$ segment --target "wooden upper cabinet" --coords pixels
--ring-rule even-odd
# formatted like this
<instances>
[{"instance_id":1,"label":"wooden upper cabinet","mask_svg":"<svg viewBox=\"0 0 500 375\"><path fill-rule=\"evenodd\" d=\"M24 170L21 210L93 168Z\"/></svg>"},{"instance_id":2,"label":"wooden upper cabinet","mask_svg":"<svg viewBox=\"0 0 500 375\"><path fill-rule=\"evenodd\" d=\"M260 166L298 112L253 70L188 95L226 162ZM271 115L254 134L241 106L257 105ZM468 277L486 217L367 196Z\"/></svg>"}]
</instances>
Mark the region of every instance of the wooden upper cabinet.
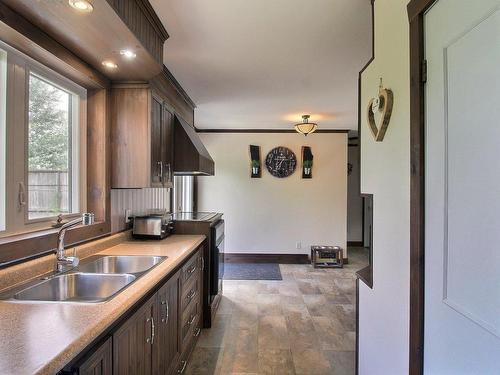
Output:
<instances>
[{"instance_id":1,"label":"wooden upper cabinet","mask_svg":"<svg viewBox=\"0 0 500 375\"><path fill-rule=\"evenodd\" d=\"M166 181L172 182L173 177L173 168L172 170L174 159L174 115L164 104L162 115L162 139L164 140L162 143L162 159L167 169L166 173L167 173L168 180Z\"/></svg>"},{"instance_id":2,"label":"wooden upper cabinet","mask_svg":"<svg viewBox=\"0 0 500 375\"><path fill-rule=\"evenodd\" d=\"M155 93L148 85L125 85L116 87L111 90L112 102L111 140L112 156L112 163L111 184L112 188L136 188L159 187L172 187L172 178L171 169L173 154L173 115L166 107L165 103L161 96Z\"/></svg>"},{"instance_id":3,"label":"wooden upper cabinet","mask_svg":"<svg viewBox=\"0 0 500 375\"><path fill-rule=\"evenodd\" d=\"M157 187L162 187L162 178L164 173L163 169L164 169L162 153L162 145L163 141L162 136L162 125L163 105L160 99L153 95L151 113L152 116L151 121L151 185Z\"/></svg>"}]
</instances>

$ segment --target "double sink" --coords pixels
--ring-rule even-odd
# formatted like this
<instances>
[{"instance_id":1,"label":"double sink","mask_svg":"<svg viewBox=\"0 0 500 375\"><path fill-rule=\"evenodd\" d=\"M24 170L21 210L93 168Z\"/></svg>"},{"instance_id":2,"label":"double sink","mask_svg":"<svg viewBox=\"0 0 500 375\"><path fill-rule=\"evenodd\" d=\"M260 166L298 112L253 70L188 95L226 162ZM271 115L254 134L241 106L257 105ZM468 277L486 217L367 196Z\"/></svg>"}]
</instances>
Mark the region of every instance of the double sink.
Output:
<instances>
[{"instance_id":1,"label":"double sink","mask_svg":"<svg viewBox=\"0 0 500 375\"><path fill-rule=\"evenodd\" d=\"M27 301L66 302L82 302L93 303L107 301L144 274L167 258L166 256L103 256L92 256L85 263L66 273L53 275L40 280L32 281L19 287L3 296L4 299L12 299Z\"/></svg>"}]
</instances>

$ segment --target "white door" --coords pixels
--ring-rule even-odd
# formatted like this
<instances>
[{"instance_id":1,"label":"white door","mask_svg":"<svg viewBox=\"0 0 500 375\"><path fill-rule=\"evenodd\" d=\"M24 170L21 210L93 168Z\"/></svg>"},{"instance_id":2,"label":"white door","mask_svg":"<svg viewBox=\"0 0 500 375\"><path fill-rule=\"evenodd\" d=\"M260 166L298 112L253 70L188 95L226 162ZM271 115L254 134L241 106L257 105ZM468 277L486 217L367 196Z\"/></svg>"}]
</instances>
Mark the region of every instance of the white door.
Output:
<instances>
[{"instance_id":1,"label":"white door","mask_svg":"<svg viewBox=\"0 0 500 375\"><path fill-rule=\"evenodd\" d=\"M449 375L470 374L500 374L500 0L438 0L424 17L426 58L428 62L426 93L426 162L425 321L424 366L425 374Z\"/></svg>"}]
</instances>

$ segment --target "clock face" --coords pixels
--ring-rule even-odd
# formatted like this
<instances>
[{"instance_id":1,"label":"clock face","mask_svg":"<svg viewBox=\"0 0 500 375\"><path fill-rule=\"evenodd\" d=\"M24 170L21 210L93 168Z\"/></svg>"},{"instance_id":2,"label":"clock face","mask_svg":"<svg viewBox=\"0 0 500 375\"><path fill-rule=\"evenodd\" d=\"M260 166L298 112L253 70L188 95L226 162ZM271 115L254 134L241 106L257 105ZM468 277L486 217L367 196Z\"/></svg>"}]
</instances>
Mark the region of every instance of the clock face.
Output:
<instances>
[{"instance_id":1,"label":"clock face","mask_svg":"<svg viewBox=\"0 0 500 375\"><path fill-rule=\"evenodd\" d=\"M281 178L287 177L294 173L297 164L297 160L295 154L289 149L285 147L280 146L273 149L268 153L266 159L265 163L268 170L272 175L276 177Z\"/></svg>"}]
</instances>

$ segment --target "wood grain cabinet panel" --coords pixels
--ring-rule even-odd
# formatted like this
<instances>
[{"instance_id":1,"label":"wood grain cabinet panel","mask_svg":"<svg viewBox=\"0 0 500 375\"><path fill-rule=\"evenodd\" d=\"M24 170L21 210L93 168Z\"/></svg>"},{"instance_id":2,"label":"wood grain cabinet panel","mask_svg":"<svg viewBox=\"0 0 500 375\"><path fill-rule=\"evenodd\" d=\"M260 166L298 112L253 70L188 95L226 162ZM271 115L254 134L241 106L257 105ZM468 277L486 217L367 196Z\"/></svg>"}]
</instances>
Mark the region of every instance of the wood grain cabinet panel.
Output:
<instances>
[{"instance_id":1,"label":"wood grain cabinet panel","mask_svg":"<svg viewBox=\"0 0 500 375\"><path fill-rule=\"evenodd\" d=\"M156 295L154 295L113 334L113 375L147 375L152 374L153 367L152 354L156 338L155 315L156 310L155 306L156 300Z\"/></svg>"},{"instance_id":2,"label":"wood grain cabinet panel","mask_svg":"<svg viewBox=\"0 0 500 375\"><path fill-rule=\"evenodd\" d=\"M162 115L161 138L162 141L161 146L161 159L163 163L164 167L163 176L163 182L164 186L169 186L173 187L173 175L174 153L174 115L167 107L165 102L162 107Z\"/></svg>"},{"instance_id":3,"label":"wood grain cabinet panel","mask_svg":"<svg viewBox=\"0 0 500 375\"><path fill-rule=\"evenodd\" d=\"M112 89L112 188L136 188L159 187L172 187L172 181L171 166L173 162L173 134L174 116L167 108L164 99L158 94L150 89L147 84L139 85L120 85Z\"/></svg>"},{"instance_id":4,"label":"wood grain cabinet panel","mask_svg":"<svg viewBox=\"0 0 500 375\"><path fill-rule=\"evenodd\" d=\"M111 134L112 168L111 174L112 188L140 188L149 187L151 182L150 164L151 156L151 91L146 88L112 88L111 93L112 102L111 115Z\"/></svg>"},{"instance_id":5,"label":"wood grain cabinet panel","mask_svg":"<svg viewBox=\"0 0 500 375\"><path fill-rule=\"evenodd\" d=\"M152 99L151 116L151 185L155 187L162 187L162 176L164 172L162 149L163 140L162 137L162 128L163 106L162 101L153 95Z\"/></svg>"},{"instance_id":6,"label":"wood grain cabinet panel","mask_svg":"<svg viewBox=\"0 0 500 375\"><path fill-rule=\"evenodd\" d=\"M80 375L112 375L112 339L108 338L105 342L96 349L83 363L76 367L72 373Z\"/></svg>"},{"instance_id":7,"label":"wood grain cabinet panel","mask_svg":"<svg viewBox=\"0 0 500 375\"><path fill-rule=\"evenodd\" d=\"M157 345L154 347L156 364L154 373L161 375L166 375L174 373L177 368L181 352L179 337L179 306L178 302L179 298L179 271L158 291L157 305L158 307L158 336Z\"/></svg>"}]
</instances>

